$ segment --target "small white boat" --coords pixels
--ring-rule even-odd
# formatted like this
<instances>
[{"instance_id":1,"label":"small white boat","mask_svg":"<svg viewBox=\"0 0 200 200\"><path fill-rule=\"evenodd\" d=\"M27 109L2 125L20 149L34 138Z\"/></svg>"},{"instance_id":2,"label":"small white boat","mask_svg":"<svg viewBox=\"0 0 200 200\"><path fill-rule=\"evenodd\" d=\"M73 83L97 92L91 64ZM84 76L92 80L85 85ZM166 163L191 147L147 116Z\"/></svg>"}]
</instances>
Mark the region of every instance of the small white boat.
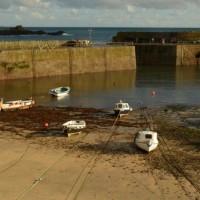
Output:
<instances>
[{"instance_id":1,"label":"small white boat","mask_svg":"<svg viewBox=\"0 0 200 200\"><path fill-rule=\"evenodd\" d=\"M128 103L122 102L120 99L120 102L115 104L114 109L113 109L115 113L115 115L121 117L129 114L132 110L132 109L129 105Z\"/></svg>"},{"instance_id":2,"label":"small white boat","mask_svg":"<svg viewBox=\"0 0 200 200\"><path fill-rule=\"evenodd\" d=\"M52 89L48 92L53 96L59 97L63 96L68 95L68 94L71 89L70 87L59 87Z\"/></svg>"},{"instance_id":3,"label":"small white boat","mask_svg":"<svg viewBox=\"0 0 200 200\"><path fill-rule=\"evenodd\" d=\"M63 132L67 134L69 136L74 135L72 134L77 134L81 132L82 132L82 130L86 128L86 122L83 120L70 120L72 121L67 121L67 122L63 124Z\"/></svg>"},{"instance_id":4,"label":"small white boat","mask_svg":"<svg viewBox=\"0 0 200 200\"><path fill-rule=\"evenodd\" d=\"M157 132L152 131L148 130L144 130L146 131L139 131L136 135L134 139L134 141L137 147L139 147L139 148L148 152L155 150L157 147L159 142L158 141L157 136Z\"/></svg>"},{"instance_id":5,"label":"small white boat","mask_svg":"<svg viewBox=\"0 0 200 200\"><path fill-rule=\"evenodd\" d=\"M20 100L8 101L4 102L3 99L3 97L0 102L0 110L3 111L11 110L26 109L33 107L35 105L35 101L31 99Z\"/></svg>"}]
</instances>

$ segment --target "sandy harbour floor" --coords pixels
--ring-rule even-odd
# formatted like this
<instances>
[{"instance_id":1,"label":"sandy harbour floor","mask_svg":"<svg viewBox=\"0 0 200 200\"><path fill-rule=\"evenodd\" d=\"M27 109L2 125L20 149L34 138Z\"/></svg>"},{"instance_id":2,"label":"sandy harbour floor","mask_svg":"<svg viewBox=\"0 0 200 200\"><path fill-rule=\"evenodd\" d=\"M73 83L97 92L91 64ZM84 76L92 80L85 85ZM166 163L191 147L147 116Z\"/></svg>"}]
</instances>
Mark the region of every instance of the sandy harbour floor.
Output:
<instances>
[{"instance_id":1,"label":"sandy harbour floor","mask_svg":"<svg viewBox=\"0 0 200 200\"><path fill-rule=\"evenodd\" d=\"M0 199L5 200L14 200L18 199L35 200L91 200L95 199L102 200L120 200L124 199L129 200L174 200L178 199L183 200L200 200L200 107L171 106L163 108L138 108L133 110L129 115L122 118L116 119L111 111L88 108L56 108L36 107L26 110L0 112ZM134 136L138 130L145 128L149 123L158 132L159 142L158 148L154 151L147 153L137 148L134 143ZM86 129L82 133L68 137L62 132L62 124L71 119L81 120L85 120L87 125ZM48 128L43 127L45 122L49 124Z\"/></svg>"}]
</instances>

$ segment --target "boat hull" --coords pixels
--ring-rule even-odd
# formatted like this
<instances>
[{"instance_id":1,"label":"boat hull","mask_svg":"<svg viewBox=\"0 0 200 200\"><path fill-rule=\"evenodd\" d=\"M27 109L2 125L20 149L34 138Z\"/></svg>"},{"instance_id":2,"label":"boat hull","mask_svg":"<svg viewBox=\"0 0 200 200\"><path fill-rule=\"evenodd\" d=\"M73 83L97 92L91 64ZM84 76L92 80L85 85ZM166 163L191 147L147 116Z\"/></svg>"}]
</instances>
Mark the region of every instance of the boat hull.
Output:
<instances>
[{"instance_id":1,"label":"boat hull","mask_svg":"<svg viewBox=\"0 0 200 200\"><path fill-rule=\"evenodd\" d=\"M122 117L128 115L129 115L130 111L131 110L114 110L116 116Z\"/></svg>"},{"instance_id":2,"label":"boat hull","mask_svg":"<svg viewBox=\"0 0 200 200\"><path fill-rule=\"evenodd\" d=\"M157 132L149 131L149 130L147 131L141 131L137 133L134 139L134 143L135 143L137 147L145 151L150 152L156 149L158 145Z\"/></svg>"},{"instance_id":3,"label":"boat hull","mask_svg":"<svg viewBox=\"0 0 200 200\"><path fill-rule=\"evenodd\" d=\"M72 129L68 128L64 130L64 134L65 134L69 137L73 135L80 134L84 129L85 128L76 129Z\"/></svg>"},{"instance_id":4,"label":"boat hull","mask_svg":"<svg viewBox=\"0 0 200 200\"><path fill-rule=\"evenodd\" d=\"M4 103L1 103L1 111L10 111L17 110L28 109L34 106L35 105L35 101L33 100L17 100L13 101L8 101Z\"/></svg>"},{"instance_id":5,"label":"boat hull","mask_svg":"<svg viewBox=\"0 0 200 200\"><path fill-rule=\"evenodd\" d=\"M68 91L67 93L60 93L50 92L51 95L56 97L60 97L68 95Z\"/></svg>"},{"instance_id":6,"label":"boat hull","mask_svg":"<svg viewBox=\"0 0 200 200\"><path fill-rule=\"evenodd\" d=\"M51 89L49 92L49 94L53 95L51 96L60 97L65 96L69 94L70 88L71 87L59 87L57 88Z\"/></svg>"},{"instance_id":7,"label":"boat hull","mask_svg":"<svg viewBox=\"0 0 200 200\"><path fill-rule=\"evenodd\" d=\"M156 149L158 145L158 143L155 143L147 141L146 142L138 141L136 139L135 143L137 147L145 151L150 152Z\"/></svg>"},{"instance_id":8,"label":"boat hull","mask_svg":"<svg viewBox=\"0 0 200 200\"><path fill-rule=\"evenodd\" d=\"M68 137L72 135L81 133L86 127L86 125L85 121L69 121L63 124L63 131L66 135L67 134Z\"/></svg>"}]
</instances>

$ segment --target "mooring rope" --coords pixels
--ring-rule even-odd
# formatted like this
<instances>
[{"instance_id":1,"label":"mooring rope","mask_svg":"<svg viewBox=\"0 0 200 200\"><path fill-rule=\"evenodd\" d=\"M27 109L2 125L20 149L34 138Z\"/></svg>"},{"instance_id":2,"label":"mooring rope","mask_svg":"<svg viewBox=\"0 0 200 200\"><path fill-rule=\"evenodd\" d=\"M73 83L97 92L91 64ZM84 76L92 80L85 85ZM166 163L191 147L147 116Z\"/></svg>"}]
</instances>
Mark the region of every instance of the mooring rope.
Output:
<instances>
[{"instance_id":1,"label":"mooring rope","mask_svg":"<svg viewBox=\"0 0 200 200\"><path fill-rule=\"evenodd\" d=\"M64 199L67 200L69 198L72 192L76 186L76 185L84 172L87 167L92 161L94 159L95 159L92 165L86 175L80 187L76 193L74 199L76 199L82 188L88 176L91 172L94 167L95 164L97 160L97 156L102 153L107 146L111 139L114 133L115 129L111 132L111 133L109 137L104 145L101 150L93 154L93 155L89 160L77 178L75 182L69 192L66 198ZM116 123L119 118L120 114L120 111L116 118L112 126L111 127L112 130L113 128L114 127Z\"/></svg>"},{"instance_id":2,"label":"mooring rope","mask_svg":"<svg viewBox=\"0 0 200 200\"><path fill-rule=\"evenodd\" d=\"M34 181L34 183L21 194L17 199L18 200L20 200L25 196L35 187L39 184L51 169L62 159L69 154L76 148L77 148L80 143L80 140L76 145L62 156L46 170L38 179ZM108 144L110 141L113 135L115 130L113 130L110 136L106 142L104 146L100 152L102 152ZM119 118L120 114L120 111L116 118L111 128L113 128L114 127L116 123ZM89 161L88 161L87 165L92 161L97 153L96 154L95 153ZM74 185L71 190L66 199L68 198L70 194L74 187ZM91 171L94 165L93 164L90 170ZM81 172L80 176L82 174Z\"/></svg>"},{"instance_id":3,"label":"mooring rope","mask_svg":"<svg viewBox=\"0 0 200 200\"><path fill-rule=\"evenodd\" d=\"M35 180L33 184L20 195L17 199L18 200L22 199L25 195L26 195L39 183L40 183L50 170L62 159L69 154L79 145L80 141L78 142L77 143L72 149L71 149L62 156L54 163L40 176L37 180Z\"/></svg>"}]
</instances>

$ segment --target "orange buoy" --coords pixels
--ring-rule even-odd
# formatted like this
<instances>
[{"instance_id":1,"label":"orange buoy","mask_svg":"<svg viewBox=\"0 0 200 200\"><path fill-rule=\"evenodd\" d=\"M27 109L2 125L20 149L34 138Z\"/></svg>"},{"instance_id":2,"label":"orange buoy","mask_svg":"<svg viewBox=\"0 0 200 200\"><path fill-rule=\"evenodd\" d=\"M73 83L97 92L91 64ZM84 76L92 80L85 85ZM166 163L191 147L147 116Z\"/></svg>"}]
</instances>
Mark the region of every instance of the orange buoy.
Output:
<instances>
[{"instance_id":1,"label":"orange buoy","mask_svg":"<svg viewBox=\"0 0 200 200\"><path fill-rule=\"evenodd\" d=\"M152 91L151 95L152 93L152 96L155 96L156 92L154 91Z\"/></svg>"},{"instance_id":2,"label":"orange buoy","mask_svg":"<svg viewBox=\"0 0 200 200\"><path fill-rule=\"evenodd\" d=\"M44 122L44 126L47 128L49 125L47 122L45 124Z\"/></svg>"}]
</instances>

